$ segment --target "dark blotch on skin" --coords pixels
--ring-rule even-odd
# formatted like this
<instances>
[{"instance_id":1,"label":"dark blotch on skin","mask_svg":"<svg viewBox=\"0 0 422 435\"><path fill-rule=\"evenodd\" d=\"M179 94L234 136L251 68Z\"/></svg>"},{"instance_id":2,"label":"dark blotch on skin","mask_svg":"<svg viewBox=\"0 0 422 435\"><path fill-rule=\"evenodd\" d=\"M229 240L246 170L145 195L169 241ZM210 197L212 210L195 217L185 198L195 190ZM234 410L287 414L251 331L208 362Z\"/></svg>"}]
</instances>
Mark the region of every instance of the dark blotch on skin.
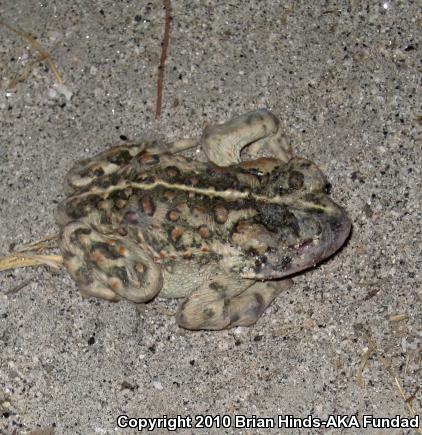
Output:
<instances>
[{"instance_id":1,"label":"dark blotch on skin","mask_svg":"<svg viewBox=\"0 0 422 435\"><path fill-rule=\"evenodd\" d=\"M325 209L322 209L317 207L313 208L309 207L310 208L306 208L302 209L310 216L315 215L326 215L327 213ZM317 205L318 205L318 202L316 201L313 202Z\"/></svg>"},{"instance_id":2,"label":"dark blotch on skin","mask_svg":"<svg viewBox=\"0 0 422 435\"><path fill-rule=\"evenodd\" d=\"M210 319L215 316L215 311L210 308L205 308L203 311L204 316L206 319Z\"/></svg>"},{"instance_id":3,"label":"dark blotch on skin","mask_svg":"<svg viewBox=\"0 0 422 435\"><path fill-rule=\"evenodd\" d=\"M100 223L103 225L109 225L111 222L111 218L110 213L105 211L101 211L100 214Z\"/></svg>"},{"instance_id":4,"label":"dark blotch on skin","mask_svg":"<svg viewBox=\"0 0 422 435\"><path fill-rule=\"evenodd\" d=\"M180 213L178 211L174 210L169 210L166 214L166 219L172 222L176 222L178 221L180 217Z\"/></svg>"},{"instance_id":5,"label":"dark blotch on skin","mask_svg":"<svg viewBox=\"0 0 422 435\"><path fill-rule=\"evenodd\" d=\"M100 197L92 197L94 198L81 200L78 198L71 200L66 203L66 215L73 220L77 220L82 217L86 216L87 207L91 206L95 209L101 199Z\"/></svg>"},{"instance_id":6,"label":"dark blotch on skin","mask_svg":"<svg viewBox=\"0 0 422 435\"><path fill-rule=\"evenodd\" d=\"M119 172L120 176L126 181L135 181L139 178L138 177L140 174L134 167L130 166L126 166L124 170Z\"/></svg>"},{"instance_id":7,"label":"dark blotch on skin","mask_svg":"<svg viewBox=\"0 0 422 435\"><path fill-rule=\"evenodd\" d=\"M180 170L175 166L167 166L165 169L167 176L172 178L180 176Z\"/></svg>"},{"instance_id":8,"label":"dark blotch on skin","mask_svg":"<svg viewBox=\"0 0 422 435\"><path fill-rule=\"evenodd\" d=\"M128 275L126 269L122 267L115 267L110 271L110 275L114 276L120 279L124 286L128 286L130 284Z\"/></svg>"},{"instance_id":9,"label":"dark blotch on skin","mask_svg":"<svg viewBox=\"0 0 422 435\"><path fill-rule=\"evenodd\" d=\"M230 324L232 324L236 322L240 319L240 315L238 313L234 313L230 318Z\"/></svg>"},{"instance_id":10,"label":"dark blotch on skin","mask_svg":"<svg viewBox=\"0 0 422 435\"><path fill-rule=\"evenodd\" d=\"M209 238L211 234L211 233L207 225L202 225L198 228L198 232L201 237L205 239Z\"/></svg>"},{"instance_id":11,"label":"dark blotch on skin","mask_svg":"<svg viewBox=\"0 0 422 435\"><path fill-rule=\"evenodd\" d=\"M76 201L72 201L72 202L68 202L66 205L66 215L72 219L76 220L84 216L83 207L76 207L74 206L76 205L71 203L74 202L78 202Z\"/></svg>"},{"instance_id":12,"label":"dark blotch on skin","mask_svg":"<svg viewBox=\"0 0 422 435\"><path fill-rule=\"evenodd\" d=\"M132 158L128 150L120 150L122 151L110 155L107 160L111 163L113 163L119 165L128 163Z\"/></svg>"},{"instance_id":13,"label":"dark blotch on skin","mask_svg":"<svg viewBox=\"0 0 422 435\"><path fill-rule=\"evenodd\" d=\"M150 197L146 196L140 200L141 208L142 211L148 216L153 216L156 210L156 208L154 202Z\"/></svg>"},{"instance_id":14,"label":"dark blotch on skin","mask_svg":"<svg viewBox=\"0 0 422 435\"><path fill-rule=\"evenodd\" d=\"M85 169L78 171L79 176L82 178L88 177L92 176L92 170L89 168L85 168Z\"/></svg>"},{"instance_id":15,"label":"dark blotch on skin","mask_svg":"<svg viewBox=\"0 0 422 435\"><path fill-rule=\"evenodd\" d=\"M181 238L183 234L183 229L180 227L176 227L169 228L168 237L171 242L177 243Z\"/></svg>"},{"instance_id":16,"label":"dark blotch on skin","mask_svg":"<svg viewBox=\"0 0 422 435\"><path fill-rule=\"evenodd\" d=\"M212 282L209 284L209 288L216 291L223 293L225 292L225 287L222 285L216 282Z\"/></svg>"},{"instance_id":17,"label":"dark blotch on skin","mask_svg":"<svg viewBox=\"0 0 422 435\"><path fill-rule=\"evenodd\" d=\"M267 263L268 258L265 256L262 256L258 257L255 261L255 265L257 268L262 265Z\"/></svg>"},{"instance_id":18,"label":"dark blotch on skin","mask_svg":"<svg viewBox=\"0 0 422 435\"><path fill-rule=\"evenodd\" d=\"M285 270L290 265L291 261L291 257L287 256L282 256L284 257L281 257L277 265L277 269Z\"/></svg>"},{"instance_id":19,"label":"dark blotch on skin","mask_svg":"<svg viewBox=\"0 0 422 435\"><path fill-rule=\"evenodd\" d=\"M205 139L207 139L212 136L211 132L207 129L206 128L203 132L202 137Z\"/></svg>"},{"instance_id":20,"label":"dark blotch on skin","mask_svg":"<svg viewBox=\"0 0 422 435\"><path fill-rule=\"evenodd\" d=\"M126 200L131 196L127 189L121 189L123 190L118 190L111 193L109 197L116 201L116 200L121 199Z\"/></svg>"},{"instance_id":21,"label":"dark blotch on skin","mask_svg":"<svg viewBox=\"0 0 422 435\"><path fill-rule=\"evenodd\" d=\"M253 296L258 306L257 312L258 311L262 308L262 307L264 304L264 299L262 295L258 293L254 292L256 293L253 293Z\"/></svg>"},{"instance_id":22,"label":"dark blotch on skin","mask_svg":"<svg viewBox=\"0 0 422 435\"><path fill-rule=\"evenodd\" d=\"M145 178L145 174L141 173L140 173L138 177L143 183L149 184L153 184L157 181L157 177L154 175L150 175L146 177Z\"/></svg>"},{"instance_id":23,"label":"dark blotch on skin","mask_svg":"<svg viewBox=\"0 0 422 435\"><path fill-rule=\"evenodd\" d=\"M293 234L297 236L299 235L300 227L296 217L293 213L289 211L285 205L273 204L261 204L260 207L260 215L262 223L267 227L270 231L277 232L281 229L288 227Z\"/></svg>"},{"instance_id":24,"label":"dark blotch on skin","mask_svg":"<svg viewBox=\"0 0 422 435\"><path fill-rule=\"evenodd\" d=\"M89 235L92 231L91 229L87 228L79 228L71 235L71 239L72 243L78 244L79 242L79 237L82 235Z\"/></svg>"},{"instance_id":25,"label":"dark blotch on skin","mask_svg":"<svg viewBox=\"0 0 422 435\"><path fill-rule=\"evenodd\" d=\"M100 177L104 175L104 171L102 167L101 167L99 168L98 168L93 171L93 175L96 177ZM88 173L89 175L89 170Z\"/></svg>"},{"instance_id":26,"label":"dark blotch on skin","mask_svg":"<svg viewBox=\"0 0 422 435\"><path fill-rule=\"evenodd\" d=\"M307 169L311 166L314 165L311 161L307 160L301 160L301 162L299 164L300 167L306 169Z\"/></svg>"},{"instance_id":27,"label":"dark blotch on skin","mask_svg":"<svg viewBox=\"0 0 422 435\"><path fill-rule=\"evenodd\" d=\"M68 261L75 257L75 255L70 253L70 252L67 251L63 253L63 258L64 262Z\"/></svg>"},{"instance_id":28,"label":"dark blotch on skin","mask_svg":"<svg viewBox=\"0 0 422 435\"><path fill-rule=\"evenodd\" d=\"M110 181L111 185L115 185L119 183L120 179L120 175L118 173L115 173L111 174L107 177Z\"/></svg>"},{"instance_id":29,"label":"dark blotch on skin","mask_svg":"<svg viewBox=\"0 0 422 435\"><path fill-rule=\"evenodd\" d=\"M227 318L228 313L231 302L229 298L224 298L224 302L223 306L222 315L223 318Z\"/></svg>"},{"instance_id":30,"label":"dark blotch on skin","mask_svg":"<svg viewBox=\"0 0 422 435\"><path fill-rule=\"evenodd\" d=\"M127 225L135 225L139 224L138 216L137 216L136 212L132 211L127 211L124 216L122 222L122 224Z\"/></svg>"},{"instance_id":31,"label":"dark blotch on skin","mask_svg":"<svg viewBox=\"0 0 422 435\"><path fill-rule=\"evenodd\" d=\"M187 249L186 245L184 244L177 243L176 246L173 245L177 252L185 252ZM187 258L189 260L192 258ZM185 258L186 260L186 257L184 257Z\"/></svg>"},{"instance_id":32,"label":"dark blotch on skin","mask_svg":"<svg viewBox=\"0 0 422 435\"><path fill-rule=\"evenodd\" d=\"M99 242L94 242L91 247L91 251L93 251L97 249L99 249L103 255L107 258L112 259L117 259L121 257L114 248L109 245L105 243Z\"/></svg>"},{"instance_id":33,"label":"dark blotch on skin","mask_svg":"<svg viewBox=\"0 0 422 435\"><path fill-rule=\"evenodd\" d=\"M79 228L74 232L75 236L79 237L81 235L87 235L91 234L92 230L93 229L87 228Z\"/></svg>"},{"instance_id":34,"label":"dark blotch on skin","mask_svg":"<svg viewBox=\"0 0 422 435\"><path fill-rule=\"evenodd\" d=\"M256 260L254 266L253 270L258 276L262 271L262 270L268 262L268 258L265 256L263 256L259 258L261 259ZM271 263L270 265L271 269L274 269L274 267ZM262 261L259 260L262 259Z\"/></svg>"},{"instance_id":35,"label":"dark blotch on skin","mask_svg":"<svg viewBox=\"0 0 422 435\"><path fill-rule=\"evenodd\" d=\"M182 317L183 315L183 319L185 318L184 314L182 312L186 306L188 302L188 299L186 299L180 304L179 309L181 316Z\"/></svg>"},{"instance_id":36,"label":"dark blotch on skin","mask_svg":"<svg viewBox=\"0 0 422 435\"><path fill-rule=\"evenodd\" d=\"M101 177L94 182L97 187L104 189L108 188L111 184L112 186L112 181L111 177Z\"/></svg>"},{"instance_id":37,"label":"dark blotch on skin","mask_svg":"<svg viewBox=\"0 0 422 435\"><path fill-rule=\"evenodd\" d=\"M146 160L144 157L143 161L141 157L142 164L143 163L147 165L151 165L150 166L158 164L160 162L160 158L159 155L155 154L150 154Z\"/></svg>"},{"instance_id":38,"label":"dark blotch on skin","mask_svg":"<svg viewBox=\"0 0 422 435\"><path fill-rule=\"evenodd\" d=\"M296 171L292 171L289 175L288 182L289 188L293 190L298 190L303 187L304 181L304 175L300 172Z\"/></svg>"},{"instance_id":39,"label":"dark blotch on skin","mask_svg":"<svg viewBox=\"0 0 422 435\"><path fill-rule=\"evenodd\" d=\"M91 274L92 267L86 266L88 267L82 267L76 271L75 275L75 279L76 279L79 285L89 285L93 283L94 282L94 278L92 272Z\"/></svg>"},{"instance_id":40,"label":"dark blotch on skin","mask_svg":"<svg viewBox=\"0 0 422 435\"><path fill-rule=\"evenodd\" d=\"M245 251L245 253L247 256L251 256L254 257L259 256L258 250L257 252L254 248L249 248L249 249Z\"/></svg>"},{"instance_id":41,"label":"dark blotch on skin","mask_svg":"<svg viewBox=\"0 0 422 435\"><path fill-rule=\"evenodd\" d=\"M248 116L245 121L245 124L249 126L253 123L253 119L255 119L251 116Z\"/></svg>"}]
</instances>

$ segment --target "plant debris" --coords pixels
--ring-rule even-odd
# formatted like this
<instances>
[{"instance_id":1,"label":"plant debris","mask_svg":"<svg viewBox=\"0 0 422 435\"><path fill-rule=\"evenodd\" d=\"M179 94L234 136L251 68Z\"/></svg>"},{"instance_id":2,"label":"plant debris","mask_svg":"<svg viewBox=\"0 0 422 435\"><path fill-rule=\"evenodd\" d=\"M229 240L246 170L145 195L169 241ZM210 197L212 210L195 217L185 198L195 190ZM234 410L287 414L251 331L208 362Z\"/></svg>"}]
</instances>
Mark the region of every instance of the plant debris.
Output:
<instances>
[{"instance_id":1,"label":"plant debris","mask_svg":"<svg viewBox=\"0 0 422 435\"><path fill-rule=\"evenodd\" d=\"M54 76L55 83L61 86L64 82L59 73L57 68L50 55L33 36L29 33L23 30L18 27L15 27L9 24L4 20L0 18L0 25L4 26L9 30L15 33L24 39L30 44L32 48L38 52L37 58L25 67L24 71L16 78L9 83L8 88L14 88L18 83L27 79L31 72L34 66L39 62L46 61Z\"/></svg>"}]
</instances>

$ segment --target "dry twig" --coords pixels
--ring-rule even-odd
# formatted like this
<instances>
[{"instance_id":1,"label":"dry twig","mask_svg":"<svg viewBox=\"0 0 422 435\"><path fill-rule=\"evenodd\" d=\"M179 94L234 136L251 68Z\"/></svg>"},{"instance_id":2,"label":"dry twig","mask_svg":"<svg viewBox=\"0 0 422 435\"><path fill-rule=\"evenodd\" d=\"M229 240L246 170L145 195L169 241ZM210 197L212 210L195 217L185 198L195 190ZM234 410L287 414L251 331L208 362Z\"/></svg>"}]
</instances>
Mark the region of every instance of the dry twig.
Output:
<instances>
[{"instance_id":1,"label":"dry twig","mask_svg":"<svg viewBox=\"0 0 422 435\"><path fill-rule=\"evenodd\" d=\"M45 236L41 239L40 240L23 245L22 247L16 250L16 252L21 253L31 251L42 251L46 249L58 248L57 247L57 243L54 243L59 240L59 236L57 234L55 235Z\"/></svg>"},{"instance_id":2,"label":"dry twig","mask_svg":"<svg viewBox=\"0 0 422 435\"><path fill-rule=\"evenodd\" d=\"M13 254L6 256L0 258L0 272L12 269L20 268L25 267L45 265L49 266L55 269L59 269L63 263L63 259L61 255L46 255L17 253L13 253Z\"/></svg>"},{"instance_id":3,"label":"dry twig","mask_svg":"<svg viewBox=\"0 0 422 435\"><path fill-rule=\"evenodd\" d=\"M25 281L15 286L9 290L5 292L6 295L16 293L21 290L27 286L32 282L28 280Z\"/></svg>"},{"instance_id":4,"label":"dry twig","mask_svg":"<svg viewBox=\"0 0 422 435\"><path fill-rule=\"evenodd\" d=\"M375 352L377 348L376 344L373 340L368 337L368 340L369 344L368 348L363 355L360 363L359 366L357 374L357 382L360 387L364 387L365 386L365 382L363 378L363 371L371 355Z\"/></svg>"},{"instance_id":5,"label":"dry twig","mask_svg":"<svg viewBox=\"0 0 422 435\"><path fill-rule=\"evenodd\" d=\"M31 34L17 27L14 27L2 19L0 19L0 25L2 25L11 31L17 34L27 41L39 54L38 58L26 67L24 71L18 78L13 80L9 85L9 87L14 87L11 85L16 85L20 81L26 79L35 64L45 59L49 66L54 76L56 84L63 84L63 81L59 73L57 68L52 59L50 55L39 43Z\"/></svg>"},{"instance_id":6,"label":"dry twig","mask_svg":"<svg viewBox=\"0 0 422 435\"><path fill-rule=\"evenodd\" d=\"M411 400L405 396L404 392L398 379L391 370L390 373L393 377L397 388L401 397L406 405L407 408L409 413L414 418L416 414L413 408L412 403L414 397L411 397ZM418 431L421 435L422 433L422 428L420 427L419 426ZM416 395L417 390L414 394Z\"/></svg>"},{"instance_id":7,"label":"dry twig","mask_svg":"<svg viewBox=\"0 0 422 435\"><path fill-rule=\"evenodd\" d=\"M46 265L55 269L59 269L63 263L63 259L61 255L51 254L42 254L46 250L57 248L57 242L58 238L57 234L52 236L46 236L39 240L26 245L6 256L0 257L0 271L4 271L12 269L33 266Z\"/></svg>"},{"instance_id":8,"label":"dry twig","mask_svg":"<svg viewBox=\"0 0 422 435\"><path fill-rule=\"evenodd\" d=\"M415 391L410 396L406 397L405 393L402 387L389 362L385 358L378 354L378 358L381 364L384 368L394 380L397 389L411 417L415 417L416 414L412 403L416 396L419 391L419 387L416 387ZM364 386L364 382L362 374L363 370L366 365L369 358L373 353L378 353L378 347L375 341L371 337L367 337L368 341L368 348L362 357L361 361L359 365L357 376L357 381L358 385L362 387ZM422 435L422 428L420 427L416 430Z\"/></svg>"}]
</instances>

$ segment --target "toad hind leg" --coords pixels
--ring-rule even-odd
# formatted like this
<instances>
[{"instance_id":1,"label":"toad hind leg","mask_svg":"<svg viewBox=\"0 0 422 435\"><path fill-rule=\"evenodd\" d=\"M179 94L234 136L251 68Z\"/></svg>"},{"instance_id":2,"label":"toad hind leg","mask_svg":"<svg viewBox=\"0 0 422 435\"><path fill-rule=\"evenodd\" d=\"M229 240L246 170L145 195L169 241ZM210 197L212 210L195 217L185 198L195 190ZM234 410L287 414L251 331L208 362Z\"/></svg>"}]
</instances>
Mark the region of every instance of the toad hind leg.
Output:
<instances>
[{"instance_id":1,"label":"toad hind leg","mask_svg":"<svg viewBox=\"0 0 422 435\"><path fill-rule=\"evenodd\" d=\"M290 285L289 280L274 282L256 282L248 280L241 280L232 278L231 282L227 280L215 280L201 288L188 297L180 306L176 314L176 321L182 328L194 330L204 329L209 330L217 330L241 326L249 326L255 324L265 310L283 289Z\"/></svg>"},{"instance_id":2,"label":"toad hind leg","mask_svg":"<svg viewBox=\"0 0 422 435\"><path fill-rule=\"evenodd\" d=\"M61 240L61 248L65 266L78 285L82 296L103 298L112 301L117 301L124 298L136 303L145 302L152 299L162 288L163 280L160 267L138 245L123 237L116 235L108 235L98 232L93 226L81 221L73 221L64 227Z\"/></svg>"}]
</instances>

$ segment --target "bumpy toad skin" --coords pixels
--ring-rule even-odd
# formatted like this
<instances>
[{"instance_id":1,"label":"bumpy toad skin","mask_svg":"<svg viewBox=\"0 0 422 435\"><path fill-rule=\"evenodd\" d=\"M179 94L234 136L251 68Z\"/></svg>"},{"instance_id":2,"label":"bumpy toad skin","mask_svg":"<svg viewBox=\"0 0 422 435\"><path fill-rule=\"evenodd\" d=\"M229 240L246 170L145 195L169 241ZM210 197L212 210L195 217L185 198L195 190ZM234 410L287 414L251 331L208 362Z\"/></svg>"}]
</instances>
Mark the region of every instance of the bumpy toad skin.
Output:
<instances>
[{"instance_id":1,"label":"bumpy toad skin","mask_svg":"<svg viewBox=\"0 0 422 435\"><path fill-rule=\"evenodd\" d=\"M325 194L326 178L314 163L291 155L291 151L281 131L278 119L267 110L259 110L236 118L224 124L207 128L199 141L209 160L206 164L174 153L196 144L193 140L182 141L166 146L150 141L114 147L90 159L77 163L67 175L68 197L58 206L57 221L61 229L61 247L66 268L77 283L83 296L104 298L113 301L127 299L135 303L147 302L157 295L164 297L186 297L176 314L177 324L188 329L220 329L254 324L282 288L277 280L313 266L339 249L349 234L351 223L343 210ZM256 156L268 150L274 157L264 157L241 162L240 153L247 144Z\"/></svg>"}]
</instances>

